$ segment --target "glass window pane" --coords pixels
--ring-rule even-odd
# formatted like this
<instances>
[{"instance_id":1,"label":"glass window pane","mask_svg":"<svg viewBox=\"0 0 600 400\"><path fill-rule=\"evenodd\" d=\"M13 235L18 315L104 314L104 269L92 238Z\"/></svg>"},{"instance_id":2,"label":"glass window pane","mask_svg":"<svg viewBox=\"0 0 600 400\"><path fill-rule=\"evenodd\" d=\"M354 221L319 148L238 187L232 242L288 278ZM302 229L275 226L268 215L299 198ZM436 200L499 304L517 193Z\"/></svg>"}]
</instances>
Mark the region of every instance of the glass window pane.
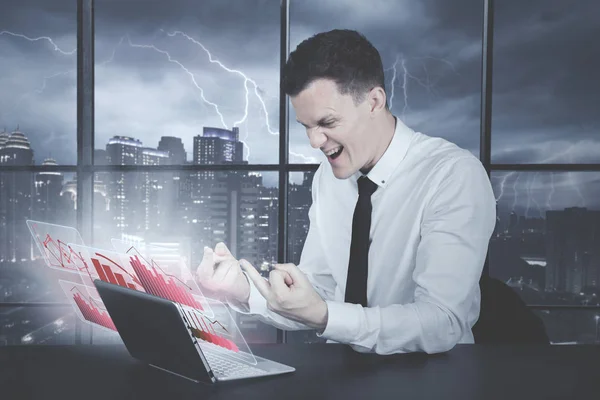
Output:
<instances>
[{"instance_id":1,"label":"glass window pane","mask_svg":"<svg viewBox=\"0 0 600 400\"><path fill-rule=\"evenodd\" d=\"M76 65L77 61L76 46L77 23L76 16L77 1L61 1L49 8L45 0L36 0L25 2L3 2L0 10L0 86L0 165L40 165L47 158L53 158L60 165L74 165L76 161Z\"/></svg>"},{"instance_id":2,"label":"glass window pane","mask_svg":"<svg viewBox=\"0 0 600 400\"><path fill-rule=\"evenodd\" d=\"M50 224L64 225L72 227L76 226L75 198L76 186L75 176L71 173L49 172L34 173L26 172L0 172L0 302L23 302L62 301L62 295L57 279L70 274L48 266L46 258L57 255L51 262L58 262L59 257L56 246L52 247L53 242L47 242L50 253L42 253L27 224L28 219ZM47 238L40 230L44 242Z\"/></svg>"},{"instance_id":3,"label":"glass window pane","mask_svg":"<svg viewBox=\"0 0 600 400\"><path fill-rule=\"evenodd\" d=\"M0 308L0 346L9 345L62 345L75 343L75 315L69 306L60 306L58 307L8 307Z\"/></svg>"},{"instance_id":4,"label":"glass window pane","mask_svg":"<svg viewBox=\"0 0 600 400\"><path fill-rule=\"evenodd\" d=\"M290 173L290 179L288 205L288 262L298 265L309 227L309 209L312 203L312 193L311 186L314 175L314 171L308 171L304 172L294 172ZM301 330L297 331L288 331L286 338L287 343L322 343L326 340L316 337L316 330Z\"/></svg>"},{"instance_id":5,"label":"glass window pane","mask_svg":"<svg viewBox=\"0 0 600 400\"><path fill-rule=\"evenodd\" d=\"M600 142L598 138L600 97L600 81L597 77L600 61L596 39L600 34L600 26L598 22L598 3L594 1L535 0L524 2L517 0L495 1L493 88L493 113L492 162L498 163L600 163Z\"/></svg>"},{"instance_id":6,"label":"glass window pane","mask_svg":"<svg viewBox=\"0 0 600 400\"><path fill-rule=\"evenodd\" d=\"M491 178L497 201L497 225L490 244L490 274L512 286L528 304L600 305L600 216L600 175L596 172L499 172L492 172Z\"/></svg>"},{"instance_id":7,"label":"glass window pane","mask_svg":"<svg viewBox=\"0 0 600 400\"><path fill-rule=\"evenodd\" d=\"M96 148L102 150L112 142L122 140L134 142L138 148L130 157L133 161L146 148L171 152L170 163L216 164L222 162L245 163L274 163L278 162L279 124L279 67L280 3L255 0L209 0L195 3L187 1L130 0L120 1L98 0L95 4L95 120ZM213 143L213 149L199 156L196 151L196 137ZM214 152L224 148L227 152L223 159L217 158ZM111 164L122 164L120 159L109 158ZM144 164L138 158L133 164Z\"/></svg>"},{"instance_id":8,"label":"glass window pane","mask_svg":"<svg viewBox=\"0 0 600 400\"><path fill-rule=\"evenodd\" d=\"M296 264L300 263L300 258L309 227L309 210L312 203L312 182L314 175L314 171L307 171L303 172L290 172L290 178L288 204L288 262Z\"/></svg>"},{"instance_id":9,"label":"glass window pane","mask_svg":"<svg viewBox=\"0 0 600 400\"><path fill-rule=\"evenodd\" d=\"M362 33L378 50L382 58L388 103L392 112L411 128L431 136L440 136L453 142L479 156L481 64L483 1L465 0L449 2L444 0L420 1L391 1L333 0L327 1L310 0L290 2L290 51L294 50L300 42L319 32L335 29L355 29ZM296 120L295 112L290 103L290 163L311 163L325 161L322 151L311 149L304 129Z\"/></svg>"},{"instance_id":10,"label":"glass window pane","mask_svg":"<svg viewBox=\"0 0 600 400\"><path fill-rule=\"evenodd\" d=\"M552 344L596 344L600 342L599 328L600 316L600 310L562 310L558 309L538 310L536 308L535 312L542 320L545 326L547 333Z\"/></svg>"},{"instance_id":11,"label":"glass window pane","mask_svg":"<svg viewBox=\"0 0 600 400\"><path fill-rule=\"evenodd\" d=\"M137 172L96 172L95 181L97 191L94 201L94 246L104 249L112 249L111 238L134 242L140 242L176 248L188 261L188 267L194 272L202 259L204 245L214 248L218 242L224 242L236 257L246 259L268 277L269 265L277 260L278 208L278 172L217 171ZM276 342L276 329L260 323L253 318L238 314L240 327L248 342Z\"/></svg>"}]
</instances>

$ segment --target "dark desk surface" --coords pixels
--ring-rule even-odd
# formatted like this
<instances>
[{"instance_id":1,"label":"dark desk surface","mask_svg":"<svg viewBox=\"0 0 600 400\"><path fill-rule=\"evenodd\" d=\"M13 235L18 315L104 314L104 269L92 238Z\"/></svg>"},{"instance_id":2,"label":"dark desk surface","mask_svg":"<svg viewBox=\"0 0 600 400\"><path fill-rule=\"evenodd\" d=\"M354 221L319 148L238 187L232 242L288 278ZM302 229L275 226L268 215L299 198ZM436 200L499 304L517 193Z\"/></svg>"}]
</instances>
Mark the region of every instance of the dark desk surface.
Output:
<instances>
[{"instance_id":1,"label":"dark desk surface","mask_svg":"<svg viewBox=\"0 0 600 400\"><path fill-rule=\"evenodd\" d=\"M484 399L600 399L600 346L550 346L544 347L459 345L448 353L436 355L416 354L404 354L385 356L359 354L342 345L331 344L252 345L256 354L294 366L298 370L290 375L232 382L213 385L197 384L147 366L130 357L123 346L30 346L0 348L0 398L8 400L17 399L157 399L285 399L294 398L317 399Z\"/></svg>"}]
</instances>

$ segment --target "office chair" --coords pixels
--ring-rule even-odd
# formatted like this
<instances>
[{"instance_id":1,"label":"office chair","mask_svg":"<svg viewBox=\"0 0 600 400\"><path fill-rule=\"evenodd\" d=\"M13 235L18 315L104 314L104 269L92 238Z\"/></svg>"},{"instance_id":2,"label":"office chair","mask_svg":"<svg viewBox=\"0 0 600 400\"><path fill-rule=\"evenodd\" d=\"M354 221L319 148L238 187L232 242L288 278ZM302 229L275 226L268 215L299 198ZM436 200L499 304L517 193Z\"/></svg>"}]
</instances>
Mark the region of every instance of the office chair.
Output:
<instances>
[{"instance_id":1,"label":"office chair","mask_svg":"<svg viewBox=\"0 0 600 400\"><path fill-rule=\"evenodd\" d=\"M500 280L485 275L480 279L481 299L480 317L473 328L474 339L476 344L550 344L543 322L524 302L514 290Z\"/></svg>"}]
</instances>

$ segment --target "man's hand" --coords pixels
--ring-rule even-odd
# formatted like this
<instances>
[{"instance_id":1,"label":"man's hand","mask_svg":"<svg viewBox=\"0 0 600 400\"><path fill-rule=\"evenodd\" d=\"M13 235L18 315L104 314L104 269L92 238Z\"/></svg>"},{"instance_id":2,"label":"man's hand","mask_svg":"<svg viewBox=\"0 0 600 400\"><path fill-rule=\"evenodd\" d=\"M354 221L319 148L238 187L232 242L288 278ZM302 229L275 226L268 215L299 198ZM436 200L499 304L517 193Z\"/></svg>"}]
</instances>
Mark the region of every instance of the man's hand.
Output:
<instances>
[{"instance_id":1,"label":"man's hand","mask_svg":"<svg viewBox=\"0 0 600 400\"><path fill-rule=\"evenodd\" d=\"M240 260L240 265L252 280L257 289L266 300L268 309L287 318L300 322L310 327L323 331L327 324L328 314L327 304L315 290L302 271L295 264L276 264L274 269L270 272L269 281L265 280L251 264L245 260Z\"/></svg>"},{"instance_id":2,"label":"man's hand","mask_svg":"<svg viewBox=\"0 0 600 400\"><path fill-rule=\"evenodd\" d=\"M243 273L239 263L231 253L224 243L218 243L214 251L208 247L205 247L203 258L197 270L196 275L199 284L207 293L208 297L212 297L221 300L231 299L243 304L247 304L250 292L250 285L246 277Z\"/></svg>"}]
</instances>

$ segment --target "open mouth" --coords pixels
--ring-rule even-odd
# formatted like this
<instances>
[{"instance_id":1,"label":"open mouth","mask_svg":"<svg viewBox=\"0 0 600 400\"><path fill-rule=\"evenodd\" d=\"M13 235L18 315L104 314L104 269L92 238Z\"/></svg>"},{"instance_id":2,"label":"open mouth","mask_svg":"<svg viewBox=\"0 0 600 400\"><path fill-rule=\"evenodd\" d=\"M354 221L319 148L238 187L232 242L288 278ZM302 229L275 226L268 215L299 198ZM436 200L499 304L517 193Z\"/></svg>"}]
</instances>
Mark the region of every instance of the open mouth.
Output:
<instances>
[{"instance_id":1,"label":"open mouth","mask_svg":"<svg viewBox=\"0 0 600 400\"><path fill-rule=\"evenodd\" d=\"M326 153L326 154L329 159L334 160L339 157L342 153L344 148L342 147L344 146L340 146L336 148Z\"/></svg>"}]
</instances>

